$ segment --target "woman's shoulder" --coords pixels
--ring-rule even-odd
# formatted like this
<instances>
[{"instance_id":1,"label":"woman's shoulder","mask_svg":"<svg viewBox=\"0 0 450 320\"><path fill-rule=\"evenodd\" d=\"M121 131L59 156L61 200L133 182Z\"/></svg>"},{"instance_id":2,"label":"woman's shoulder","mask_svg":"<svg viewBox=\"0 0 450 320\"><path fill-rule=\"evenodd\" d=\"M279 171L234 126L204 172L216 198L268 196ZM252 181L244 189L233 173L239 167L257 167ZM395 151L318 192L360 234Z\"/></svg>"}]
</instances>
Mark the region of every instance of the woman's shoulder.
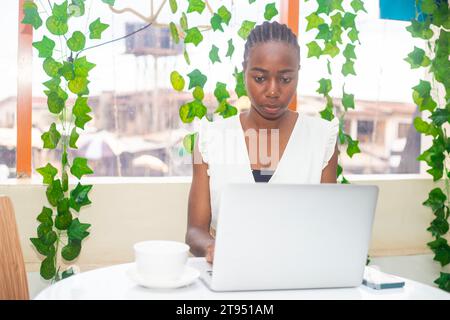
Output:
<instances>
[{"instance_id":1,"label":"woman's shoulder","mask_svg":"<svg viewBox=\"0 0 450 320\"><path fill-rule=\"evenodd\" d=\"M212 130L217 129L217 130L223 128L228 128L236 123L237 119L239 119L239 114L237 114L230 117L224 118L220 116L218 116L212 121L211 121L205 117L202 118L200 122L202 127L205 128Z\"/></svg>"},{"instance_id":2,"label":"woman's shoulder","mask_svg":"<svg viewBox=\"0 0 450 320\"><path fill-rule=\"evenodd\" d=\"M309 129L325 130L329 131L333 131L338 130L339 126L339 121L336 117L331 120L332 121L324 119L319 116L315 116L303 114L298 115L302 121L303 124Z\"/></svg>"}]
</instances>

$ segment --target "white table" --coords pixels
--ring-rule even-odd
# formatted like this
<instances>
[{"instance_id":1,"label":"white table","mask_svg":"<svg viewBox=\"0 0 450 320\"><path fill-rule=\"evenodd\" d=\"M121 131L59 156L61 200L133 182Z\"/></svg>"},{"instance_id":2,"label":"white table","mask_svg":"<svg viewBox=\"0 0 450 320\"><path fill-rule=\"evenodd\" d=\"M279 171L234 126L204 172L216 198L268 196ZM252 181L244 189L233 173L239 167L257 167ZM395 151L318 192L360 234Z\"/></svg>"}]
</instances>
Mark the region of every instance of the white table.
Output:
<instances>
[{"instance_id":1,"label":"white table","mask_svg":"<svg viewBox=\"0 0 450 320\"><path fill-rule=\"evenodd\" d=\"M371 300L382 299L439 299L450 300L450 294L442 290L410 280L405 279L405 287L398 289L375 290L362 285L356 288L328 289L299 290L259 291L237 292L214 292L209 290L199 278L190 286L174 289L149 289L138 285L131 280L126 272L132 264L121 264L78 274L57 283L43 290L35 299L54 299L75 300L102 299L125 300L129 299L140 300L144 299L157 300L207 300L222 300L235 299L264 300L319 299L323 300L332 299L367 299ZM209 267L204 258L189 258L188 264L200 270L204 270Z\"/></svg>"}]
</instances>

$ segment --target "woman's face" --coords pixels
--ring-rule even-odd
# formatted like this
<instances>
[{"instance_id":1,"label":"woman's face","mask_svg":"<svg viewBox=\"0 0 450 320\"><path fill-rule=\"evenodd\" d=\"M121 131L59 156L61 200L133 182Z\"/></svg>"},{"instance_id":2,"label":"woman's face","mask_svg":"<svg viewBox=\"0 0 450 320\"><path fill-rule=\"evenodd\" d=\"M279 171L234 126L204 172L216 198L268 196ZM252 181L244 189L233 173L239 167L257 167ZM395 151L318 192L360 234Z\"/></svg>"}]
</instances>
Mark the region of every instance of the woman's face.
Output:
<instances>
[{"instance_id":1,"label":"woman's face","mask_svg":"<svg viewBox=\"0 0 450 320\"><path fill-rule=\"evenodd\" d=\"M248 95L253 108L263 117L267 119L277 119L287 111L289 103L296 92L297 83L298 81L299 57L298 53L294 47L287 43L275 41L270 41L263 43L258 43L250 49L246 66L244 66L245 81Z\"/></svg>"}]
</instances>

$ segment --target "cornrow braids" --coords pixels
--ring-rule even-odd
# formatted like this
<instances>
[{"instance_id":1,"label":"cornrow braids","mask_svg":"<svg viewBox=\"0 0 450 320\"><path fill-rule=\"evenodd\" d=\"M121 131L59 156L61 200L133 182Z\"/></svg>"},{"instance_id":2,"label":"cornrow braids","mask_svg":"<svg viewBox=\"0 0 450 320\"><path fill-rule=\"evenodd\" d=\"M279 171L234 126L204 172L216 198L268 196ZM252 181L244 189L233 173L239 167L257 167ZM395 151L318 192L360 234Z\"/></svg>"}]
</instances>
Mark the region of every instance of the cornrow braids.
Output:
<instances>
[{"instance_id":1,"label":"cornrow braids","mask_svg":"<svg viewBox=\"0 0 450 320\"><path fill-rule=\"evenodd\" d=\"M264 23L257 26L252 30L247 39L245 46L244 57L244 61L243 63L246 67L250 49L256 44L265 42L274 41L284 42L293 46L297 51L300 58L300 48L298 42L297 37L287 25L279 23L275 21L271 22L265 21Z\"/></svg>"}]
</instances>

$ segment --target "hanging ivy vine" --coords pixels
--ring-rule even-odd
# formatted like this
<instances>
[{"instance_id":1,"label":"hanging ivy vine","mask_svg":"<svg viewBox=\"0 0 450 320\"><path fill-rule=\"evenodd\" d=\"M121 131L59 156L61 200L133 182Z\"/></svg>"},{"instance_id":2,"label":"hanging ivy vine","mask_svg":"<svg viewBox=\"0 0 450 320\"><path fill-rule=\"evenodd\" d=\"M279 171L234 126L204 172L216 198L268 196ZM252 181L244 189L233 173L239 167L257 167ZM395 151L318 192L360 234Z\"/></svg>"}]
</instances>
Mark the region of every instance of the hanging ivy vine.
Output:
<instances>
[{"instance_id":1,"label":"hanging ivy vine","mask_svg":"<svg viewBox=\"0 0 450 320\"><path fill-rule=\"evenodd\" d=\"M418 157L418 161L423 161L430 167L427 171L433 178L434 182L443 181L446 190L437 187L430 191L428 197L423 205L431 208L435 218L427 229L435 239L427 244L434 254L434 260L440 263L442 268L450 264L450 247L446 238L449 232L450 198L450 188L449 184L450 174L448 159L450 159L450 139L447 130L450 119L450 63L449 59L450 49L450 19L448 1L423 0L416 2L417 13L421 11L406 29L415 38L426 40L428 52L421 48L416 47L405 59L410 65L412 69L424 68L429 75L427 80L421 80L413 89L412 99L422 112L429 116L424 121L423 116L414 118L414 125L417 131L424 135L432 137L432 145ZM450 292L450 273L441 272L439 278L434 281L441 289ZM445 97L440 96L441 90L445 90Z\"/></svg>"},{"instance_id":2,"label":"hanging ivy vine","mask_svg":"<svg viewBox=\"0 0 450 320\"><path fill-rule=\"evenodd\" d=\"M194 67L188 53L189 46L199 46L203 40L203 33L208 32L230 34L229 30L232 26L230 24L232 17L231 8L223 5L214 10L208 1L198 0L188 0L187 8L183 11L179 6L180 2L175 0L169 0L174 19L170 24L171 37L175 43L183 42L184 48L184 57L187 64L193 68L185 77L175 70L170 75L172 87L178 91L184 91L188 81L187 89L192 91L192 101L183 104L179 109L180 119L185 123L191 123L196 118L201 119L207 115L207 107L203 104L204 94L204 87L209 78L201 71L201 67ZM217 106L214 112L225 118L230 117L237 114L237 108L229 102L231 96L226 84L220 81L215 83L214 95L217 101ZM235 50L235 44L232 36L227 42L227 52L221 52L214 42L208 50L211 64L222 63L232 58ZM235 67L233 74L235 81L234 90L238 98L247 95L244 82L244 74L241 68ZM202 28L198 26L189 26L188 17L193 13L208 15L210 24ZM256 25L256 21L244 20L237 31L237 35L244 41ZM266 4L263 16L265 20L270 21L279 13L274 2ZM183 144L187 152L191 153L194 145L196 133L185 135ZM252 4L257 0L248 0L248 4ZM200 65L204 65L204 61L195 61Z\"/></svg>"},{"instance_id":3,"label":"hanging ivy vine","mask_svg":"<svg viewBox=\"0 0 450 320\"><path fill-rule=\"evenodd\" d=\"M66 263L75 260L81 252L83 240L89 235L90 224L82 223L79 219L80 210L91 203L88 195L93 185L82 185L79 180L85 175L92 174L93 170L89 166L86 158L76 157L71 161L68 153L68 149L77 149L77 141L81 131L92 118L90 114L92 110L89 106L89 73L96 66L82 54L88 41L101 39L102 33L108 28L108 24L102 23L99 17L89 23L89 30L72 30L70 21L84 17L85 11L85 0L67 0L58 4L48 1L48 6L38 5L32 1L25 2L23 7L24 17L22 23L31 25L36 30L43 26L45 33L41 40L33 42L33 46L38 52L39 57L43 59L43 71L50 79L44 83L48 109L55 119L48 131L42 134L43 148L53 150L61 156L59 169L50 164L35 170L43 176L43 183L47 186L46 193L48 205L44 206L38 216L37 237L29 239L38 253L44 257L40 267L40 274L44 279L56 281L69 277L74 273L73 268L66 268L63 272L59 255ZM76 177L78 181L76 187L71 189L69 185L69 176ZM113 5L115 0L101 0L106 4ZM73 105L69 103L69 94L75 97Z\"/></svg>"}]
</instances>

